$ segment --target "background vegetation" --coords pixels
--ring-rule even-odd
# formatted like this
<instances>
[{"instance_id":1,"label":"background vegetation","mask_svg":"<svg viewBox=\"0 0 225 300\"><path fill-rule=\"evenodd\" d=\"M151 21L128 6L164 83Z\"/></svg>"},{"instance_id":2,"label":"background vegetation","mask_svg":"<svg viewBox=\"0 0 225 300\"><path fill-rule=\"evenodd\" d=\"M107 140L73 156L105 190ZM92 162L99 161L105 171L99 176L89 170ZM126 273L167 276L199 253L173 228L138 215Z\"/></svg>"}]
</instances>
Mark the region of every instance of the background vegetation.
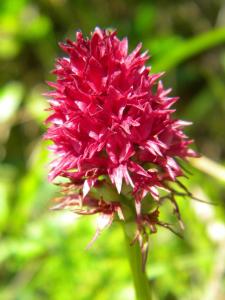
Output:
<instances>
[{"instance_id":1,"label":"background vegetation","mask_svg":"<svg viewBox=\"0 0 225 300\"><path fill-rule=\"evenodd\" d=\"M81 29L88 34L95 26L117 28L120 37L128 36L131 50L140 40L152 56L150 63L153 67L153 71L167 71L164 80L165 85L173 88L173 95L179 95L181 99L177 106L177 115L183 119L194 121L194 125L187 131L195 140L197 150L204 155L202 159L195 161L190 168L193 174L186 183L193 194L205 200L214 202L218 205L207 205L185 199L179 199L183 219L186 226L183 241L164 229L159 229L158 234L152 236L147 271L157 299L173 300L225 300L225 227L224 223L225 195L225 137L225 4L223 0L152 1L60 0L0 0L0 233L0 300L37 300L41 299L64 300L115 300L134 299L131 277L120 229L115 225L101 236L89 251L83 250L94 234L95 219L87 217L81 219L68 212L50 212L51 199L58 190L47 182L47 164L49 160L45 145L41 139L45 129L44 124L46 101L41 95L48 88L43 81L53 79L49 72L53 67L55 57L62 54L56 44L66 37L74 38L74 30Z\"/></svg>"}]
</instances>

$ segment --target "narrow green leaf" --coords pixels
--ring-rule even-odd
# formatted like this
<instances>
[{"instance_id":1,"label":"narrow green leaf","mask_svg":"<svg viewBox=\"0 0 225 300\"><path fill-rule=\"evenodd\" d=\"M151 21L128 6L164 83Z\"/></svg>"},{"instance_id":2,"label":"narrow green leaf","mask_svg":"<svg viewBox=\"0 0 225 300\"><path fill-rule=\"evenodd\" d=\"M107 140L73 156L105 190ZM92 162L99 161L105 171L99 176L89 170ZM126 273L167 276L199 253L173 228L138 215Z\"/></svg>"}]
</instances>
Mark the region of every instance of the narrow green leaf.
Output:
<instances>
[{"instance_id":1,"label":"narrow green leaf","mask_svg":"<svg viewBox=\"0 0 225 300\"><path fill-rule=\"evenodd\" d=\"M219 45L225 43L225 27L221 28L217 28L207 32L194 37L182 43L174 49L172 48L170 52L168 52L166 56L163 57L159 60L153 63L153 72L163 71L167 71L175 67L185 60L211 48Z\"/></svg>"}]
</instances>

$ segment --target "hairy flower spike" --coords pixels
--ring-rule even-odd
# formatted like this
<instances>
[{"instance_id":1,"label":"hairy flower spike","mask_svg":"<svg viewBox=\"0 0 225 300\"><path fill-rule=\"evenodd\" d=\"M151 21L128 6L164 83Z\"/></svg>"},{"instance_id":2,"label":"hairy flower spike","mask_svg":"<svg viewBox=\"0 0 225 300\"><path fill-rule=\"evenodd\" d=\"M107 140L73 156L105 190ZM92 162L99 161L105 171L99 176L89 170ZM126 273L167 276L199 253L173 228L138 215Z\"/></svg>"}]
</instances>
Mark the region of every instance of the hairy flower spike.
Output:
<instances>
[{"instance_id":1,"label":"hairy flower spike","mask_svg":"<svg viewBox=\"0 0 225 300\"><path fill-rule=\"evenodd\" d=\"M128 210L133 213L133 220L137 222L137 234L135 238L139 240L143 249L146 248L146 231L155 232L157 224L168 228L169 224L158 221L159 209L164 199L168 198L174 206L174 212L180 220L179 210L174 199L176 191L170 187L169 182L177 182L177 177L184 175L182 169L178 163L178 159L195 156L195 152L188 148L192 142L183 132L183 127L191 124L171 117L174 111L171 107L179 98L169 96L170 89L164 90L162 82L158 80L163 74L150 74L150 68L145 65L148 58L147 52L141 53L141 43L128 55L128 42L126 38L119 40L115 33L96 28L89 38L84 38L81 32L76 32L76 41L68 40L60 45L67 57L57 58L56 67L53 72L57 78L56 82L47 82L54 90L47 93L51 113L46 122L50 124L45 137L53 142L51 149L55 154L56 158L51 164L51 170L48 178L52 181L59 176L69 179L67 187L55 208L71 207L76 213L85 214L100 213L100 218L98 232L112 223L113 217L118 215L121 220L126 220ZM159 189L165 189L166 196L160 196Z\"/></svg>"}]
</instances>

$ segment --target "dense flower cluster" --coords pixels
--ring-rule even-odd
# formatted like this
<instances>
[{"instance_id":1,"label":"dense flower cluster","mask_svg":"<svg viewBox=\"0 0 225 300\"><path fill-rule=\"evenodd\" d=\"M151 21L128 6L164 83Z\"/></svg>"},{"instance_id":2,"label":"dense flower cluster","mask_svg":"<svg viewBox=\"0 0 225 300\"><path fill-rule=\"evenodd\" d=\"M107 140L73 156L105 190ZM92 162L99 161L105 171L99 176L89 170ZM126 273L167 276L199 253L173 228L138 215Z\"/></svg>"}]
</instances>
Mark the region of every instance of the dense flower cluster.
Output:
<instances>
[{"instance_id":1,"label":"dense flower cluster","mask_svg":"<svg viewBox=\"0 0 225 300\"><path fill-rule=\"evenodd\" d=\"M161 198L159 190L164 188L173 198L173 191L168 184L184 174L177 160L196 155L188 146L192 141L187 138L182 129L190 123L172 118L174 110L170 108L178 98L169 97L170 89L165 90L159 79L163 74L150 74L150 68L145 65L148 58L147 52L140 53L141 43L128 55L128 42L126 38L119 40L115 32L96 28L89 38L84 38L81 32L76 32L76 41L69 40L59 45L68 57L58 58L53 72L57 77L56 82L47 83L55 89L46 94L49 99L51 115L47 120L50 125L45 137L53 142L51 149L57 157L51 164L50 181L59 176L68 178L69 182L64 189L64 194L59 200L58 208L69 207L82 214L100 213L101 217L100 227L108 226L116 213L122 219L126 218L125 210L126 205L134 208L139 241L147 225L151 228L160 223L157 216ZM146 209L141 208L143 199L148 199L150 206ZM125 197L130 203L125 204ZM154 210L150 208L154 202Z\"/></svg>"}]
</instances>

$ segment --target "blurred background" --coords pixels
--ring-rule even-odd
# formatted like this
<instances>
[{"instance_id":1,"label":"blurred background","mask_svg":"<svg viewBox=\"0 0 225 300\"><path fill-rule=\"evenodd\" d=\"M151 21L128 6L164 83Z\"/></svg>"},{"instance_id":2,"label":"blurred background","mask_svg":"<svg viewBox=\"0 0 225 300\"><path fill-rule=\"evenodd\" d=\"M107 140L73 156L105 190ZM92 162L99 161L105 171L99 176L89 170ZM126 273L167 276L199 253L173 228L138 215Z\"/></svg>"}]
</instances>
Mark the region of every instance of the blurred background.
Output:
<instances>
[{"instance_id":1,"label":"blurred background","mask_svg":"<svg viewBox=\"0 0 225 300\"><path fill-rule=\"evenodd\" d=\"M196 148L203 156L200 160L195 160L189 168L192 173L189 180L183 181L196 196L204 200L216 203L216 205L208 205L186 199L178 199L183 219L186 226L183 241L165 229L159 228L158 233L151 236L149 257L147 271L156 299L169 300L225 300L225 213L225 52L225 2L221 0L154 1L58 0L0 0L0 7L0 271L0 300L37 300L41 299L64 300L115 300L134 299L131 276L124 248L122 231L116 224L102 234L89 251L84 250L95 231L95 218L90 217L78 218L70 212L50 212L51 200L57 192L57 188L47 182L47 178L49 157L42 136L45 131L43 121L46 117L46 101L41 94L48 89L44 81L55 79L51 74L56 56L62 55L57 43L68 37L73 39L75 30L80 29L87 35L97 25L103 28L117 28L119 37L128 36L131 51L139 41L143 41L143 50L148 49L152 57L149 63L155 72L166 71L163 81L166 87L173 87L173 95L180 95L180 101L176 104L177 114L180 118L194 122L187 132L195 141Z\"/></svg>"}]
</instances>

